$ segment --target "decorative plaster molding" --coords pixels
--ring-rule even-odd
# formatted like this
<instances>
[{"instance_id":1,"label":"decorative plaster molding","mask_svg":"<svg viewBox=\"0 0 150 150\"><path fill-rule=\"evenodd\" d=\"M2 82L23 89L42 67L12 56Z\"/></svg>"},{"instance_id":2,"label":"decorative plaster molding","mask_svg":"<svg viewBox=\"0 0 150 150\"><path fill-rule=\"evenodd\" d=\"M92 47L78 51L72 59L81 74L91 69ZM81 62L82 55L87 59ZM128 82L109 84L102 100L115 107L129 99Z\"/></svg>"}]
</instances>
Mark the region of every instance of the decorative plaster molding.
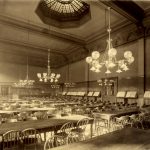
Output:
<instances>
[{"instance_id":1,"label":"decorative plaster molding","mask_svg":"<svg viewBox=\"0 0 150 150\"><path fill-rule=\"evenodd\" d=\"M113 39L113 46L116 47L123 45L130 42L138 39L144 37L144 28L138 27L133 24L132 24L128 26L124 26L126 27L119 29L121 30L116 31L111 34L111 38ZM108 37L107 38L108 34L107 36L101 38L89 44L88 47L90 47L90 50L92 46L90 45L97 45L94 43L100 43L99 45L99 49L104 49L105 51L106 45L106 40Z\"/></svg>"},{"instance_id":2,"label":"decorative plaster molding","mask_svg":"<svg viewBox=\"0 0 150 150\"><path fill-rule=\"evenodd\" d=\"M17 41L12 40L8 39L0 38L0 42L1 42L14 45L17 46L19 46L32 49L35 50L39 50L38 51L39 52L42 54L47 54L47 47L43 47L31 44L32 43L28 43ZM51 49L51 53L53 53L59 55L65 55L65 50L60 52L61 51L59 51L55 49ZM38 52L36 51L34 51L36 52Z\"/></svg>"},{"instance_id":3,"label":"decorative plaster molding","mask_svg":"<svg viewBox=\"0 0 150 150\"><path fill-rule=\"evenodd\" d=\"M88 36L86 39L86 43L90 44L91 43L99 39L106 38L107 35L108 37L108 34L106 30L106 28L104 28L94 33L91 34L93 35ZM112 26L112 33L116 32L117 30L117 32L120 31L129 26L133 24L132 23L126 20L120 23L117 23Z\"/></svg>"},{"instance_id":4,"label":"decorative plaster molding","mask_svg":"<svg viewBox=\"0 0 150 150\"><path fill-rule=\"evenodd\" d=\"M36 32L43 35L52 36L56 38L61 38L61 40L65 40L65 41L73 43L79 45L84 45L85 43L86 42L82 39L74 35L75 36L73 36L69 34L64 31L63 32L59 31L59 32L55 30L50 30L47 28L42 27L38 24L36 22L36 24L32 22L27 22L26 20L22 20L11 17L5 14L0 14L0 22L3 23L7 24L8 25L15 26L15 27L24 29L29 30L33 32Z\"/></svg>"},{"instance_id":5,"label":"decorative plaster molding","mask_svg":"<svg viewBox=\"0 0 150 150\"><path fill-rule=\"evenodd\" d=\"M42 47L38 47L34 45L31 45L27 43L21 43L17 41L14 41L6 39L0 39L0 43L1 43L8 46L7 47L6 49L1 46L0 52L5 53L6 53L9 59L7 60L9 63L10 59L9 55L13 55L13 57L12 62L16 63L15 59L17 58L18 58L18 60L19 59L18 64L20 60L20 63L22 64L26 64L26 61L21 61L23 60L21 59L25 57L26 59L26 55L29 55L30 58L31 56L33 60L31 64L36 66L38 65L42 67L43 66L45 66L45 61L47 57L47 49ZM64 53L57 52L57 51L52 49L51 53L55 59L53 59L52 63L54 68L57 68L61 66L66 64L68 60L68 59ZM12 50L13 45L15 49L15 47L16 47L15 51L14 49ZM21 58L19 58L19 55ZM20 50L17 50L18 49Z\"/></svg>"}]
</instances>

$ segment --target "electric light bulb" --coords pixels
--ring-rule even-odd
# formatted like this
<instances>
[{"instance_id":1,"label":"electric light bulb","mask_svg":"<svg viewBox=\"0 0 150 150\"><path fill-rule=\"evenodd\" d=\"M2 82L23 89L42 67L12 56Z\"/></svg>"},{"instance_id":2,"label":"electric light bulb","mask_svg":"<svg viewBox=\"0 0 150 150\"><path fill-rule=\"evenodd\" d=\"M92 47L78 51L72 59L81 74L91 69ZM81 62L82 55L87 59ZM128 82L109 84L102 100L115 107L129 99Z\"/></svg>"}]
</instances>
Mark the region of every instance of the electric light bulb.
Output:
<instances>
[{"instance_id":1,"label":"electric light bulb","mask_svg":"<svg viewBox=\"0 0 150 150\"><path fill-rule=\"evenodd\" d=\"M86 61L87 63L91 63L92 61L92 57L86 57Z\"/></svg>"},{"instance_id":2,"label":"electric light bulb","mask_svg":"<svg viewBox=\"0 0 150 150\"><path fill-rule=\"evenodd\" d=\"M94 59L98 59L100 57L100 53L97 51L93 51L92 54L92 58Z\"/></svg>"}]
</instances>

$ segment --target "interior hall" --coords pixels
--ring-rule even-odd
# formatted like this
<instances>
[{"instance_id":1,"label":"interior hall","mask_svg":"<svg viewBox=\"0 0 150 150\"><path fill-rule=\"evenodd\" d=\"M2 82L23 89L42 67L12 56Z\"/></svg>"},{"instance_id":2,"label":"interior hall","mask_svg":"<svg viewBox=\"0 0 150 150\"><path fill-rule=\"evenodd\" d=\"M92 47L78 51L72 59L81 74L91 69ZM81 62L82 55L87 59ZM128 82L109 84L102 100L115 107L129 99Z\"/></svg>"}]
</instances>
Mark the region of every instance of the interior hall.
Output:
<instances>
[{"instance_id":1,"label":"interior hall","mask_svg":"<svg viewBox=\"0 0 150 150\"><path fill-rule=\"evenodd\" d=\"M0 150L79 150L146 150L150 149L150 49L150 0L0 0Z\"/></svg>"}]
</instances>

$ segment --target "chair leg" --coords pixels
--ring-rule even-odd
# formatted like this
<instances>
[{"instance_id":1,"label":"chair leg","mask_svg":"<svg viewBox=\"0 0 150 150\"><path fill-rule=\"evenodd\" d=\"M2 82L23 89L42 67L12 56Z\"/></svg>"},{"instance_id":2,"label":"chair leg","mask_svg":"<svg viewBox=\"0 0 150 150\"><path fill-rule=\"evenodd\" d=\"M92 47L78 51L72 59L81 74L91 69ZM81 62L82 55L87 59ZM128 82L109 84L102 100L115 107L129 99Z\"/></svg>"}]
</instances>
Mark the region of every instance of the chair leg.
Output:
<instances>
[{"instance_id":1,"label":"chair leg","mask_svg":"<svg viewBox=\"0 0 150 150\"><path fill-rule=\"evenodd\" d=\"M63 140L65 140L65 144L68 145L68 142L69 138L67 137Z\"/></svg>"}]
</instances>

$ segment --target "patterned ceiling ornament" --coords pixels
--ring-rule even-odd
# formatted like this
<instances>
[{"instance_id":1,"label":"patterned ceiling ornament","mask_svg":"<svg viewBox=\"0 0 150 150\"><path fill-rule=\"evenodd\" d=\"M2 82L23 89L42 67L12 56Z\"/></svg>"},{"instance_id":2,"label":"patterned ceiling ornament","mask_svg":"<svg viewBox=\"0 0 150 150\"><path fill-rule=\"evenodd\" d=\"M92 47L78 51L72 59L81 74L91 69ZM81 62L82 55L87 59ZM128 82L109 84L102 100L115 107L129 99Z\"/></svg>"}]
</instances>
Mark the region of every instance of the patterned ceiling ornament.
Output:
<instances>
[{"instance_id":1,"label":"patterned ceiling ornament","mask_svg":"<svg viewBox=\"0 0 150 150\"><path fill-rule=\"evenodd\" d=\"M74 27L80 26L81 25L88 21L91 17L90 12L90 5L80 0L42 0L39 4L36 10L37 15L38 15L43 22L47 24L63 28Z\"/></svg>"}]
</instances>

